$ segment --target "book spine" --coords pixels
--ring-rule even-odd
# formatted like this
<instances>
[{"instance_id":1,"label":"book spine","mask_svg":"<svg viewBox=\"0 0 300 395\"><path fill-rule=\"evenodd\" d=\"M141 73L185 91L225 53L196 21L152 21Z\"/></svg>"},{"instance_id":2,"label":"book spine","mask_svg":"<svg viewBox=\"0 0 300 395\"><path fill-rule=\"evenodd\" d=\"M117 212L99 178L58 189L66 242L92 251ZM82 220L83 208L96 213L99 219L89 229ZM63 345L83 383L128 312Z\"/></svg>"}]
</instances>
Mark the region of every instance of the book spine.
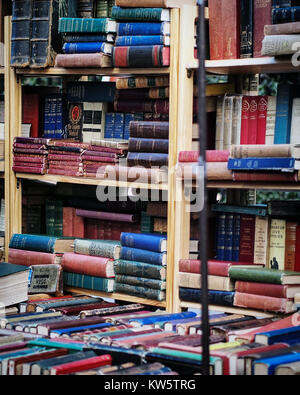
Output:
<instances>
[{"instance_id":1,"label":"book spine","mask_svg":"<svg viewBox=\"0 0 300 395\"><path fill-rule=\"evenodd\" d=\"M286 234L285 255L285 259L284 270L291 271L295 271L296 248L297 224L297 223L290 222L286 222Z\"/></svg>"},{"instance_id":2,"label":"book spine","mask_svg":"<svg viewBox=\"0 0 300 395\"><path fill-rule=\"evenodd\" d=\"M233 305L235 292L217 291L209 291L208 296L210 305L216 305L232 307ZM189 301L199 303L199 300L201 304L202 297L202 294L201 289L194 289L184 288L180 287L179 291L180 295L180 299L184 301Z\"/></svg>"},{"instance_id":3,"label":"book spine","mask_svg":"<svg viewBox=\"0 0 300 395\"><path fill-rule=\"evenodd\" d=\"M130 137L133 138L142 138L163 139L168 139L169 137L169 123L167 122L150 122L134 121L130 123Z\"/></svg>"},{"instance_id":4,"label":"book spine","mask_svg":"<svg viewBox=\"0 0 300 395\"><path fill-rule=\"evenodd\" d=\"M131 214L118 213L106 212L100 212L78 209L76 209L76 215L82 217L95 219L122 222L136 222L137 219L135 215Z\"/></svg>"},{"instance_id":5,"label":"book spine","mask_svg":"<svg viewBox=\"0 0 300 395\"><path fill-rule=\"evenodd\" d=\"M279 84L278 88L277 99L277 103L276 108L277 106L276 119L275 129L274 144L289 144L290 142L291 121L292 103L291 104L292 96L292 87L287 84Z\"/></svg>"},{"instance_id":6,"label":"book spine","mask_svg":"<svg viewBox=\"0 0 300 395\"><path fill-rule=\"evenodd\" d=\"M253 55L255 58L263 56L261 54L262 46L262 42L264 38L264 31L265 25L271 25L272 21L272 0L261 1L259 0L254 0L254 8L253 31Z\"/></svg>"},{"instance_id":7,"label":"book spine","mask_svg":"<svg viewBox=\"0 0 300 395\"><path fill-rule=\"evenodd\" d=\"M222 96L217 98L217 105L216 126L216 136L215 149L218 150L223 150L224 146L224 123L225 103L225 96Z\"/></svg>"},{"instance_id":8,"label":"book spine","mask_svg":"<svg viewBox=\"0 0 300 395\"><path fill-rule=\"evenodd\" d=\"M216 234L216 259L223 261L225 260L225 250L226 220L226 215L224 214L219 214L218 216L217 214Z\"/></svg>"},{"instance_id":9,"label":"book spine","mask_svg":"<svg viewBox=\"0 0 300 395\"><path fill-rule=\"evenodd\" d=\"M121 260L116 260L114 263L115 274L128 275L156 279L161 280L165 280L165 269L157 265L153 265L145 263L131 261Z\"/></svg>"},{"instance_id":10,"label":"book spine","mask_svg":"<svg viewBox=\"0 0 300 395\"><path fill-rule=\"evenodd\" d=\"M9 248L33 251L36 251L52 253L54 252L53 248L56 240L56 238L49 237L43 236L38 236L22 234L14 234L10 241Z\"/></svg>"},{"instance_id":11,"label":"book spine","mask_svg":"<svg viewBox=\"0 0 300 395\"><path fill-rule=\"evenodd\" d=\"M106 243L103 241L75 240L74 245L74 252L77 254L93 256L105 257L113 259L115 256L115 251L117 246L116 243Z\"/></svg>"},{"instance_id":12,"label":"book spine","mask_svg":"<svg viewBox=\"0 0 300 395\"><path fill-rule=\"evenodd\" d=\"M224 260L227 261L232 261L233 259L233 233L234 221L233 223L234 216L229 214L227 214L225 220L225 236L224 255Z\"/></svg>"},{"instance_id":13,"label":"book spine","mask_svg":"<svg viewBox=\"0 0 300 395\"><path fill-rule=\"evenodd\" d=\"M64 207L63 210L63 236L66 237L73 237L73 214L74 208L70 207Z\"/></svg>"},{"instance_id":14,"label":"book spine","mask_svg":"<svg viewBox=\"0 0 300 395\"><path fill-rule=\"evenodd\" d=\"M39 253L32 251L26 251L10 248L9 251L9 262L13 264L20 265L28 266L37 265L47 265L54 264L56 259L56 255L52 254L43 253Z\"/></svg>"},{"instance_id":15,"label":"book spine","mask_svg":"<svg viewBox=\"0 0 300 395\"><path fill-rule=\"evenodd\" d=\"M208 0L208 4L210 17L209 29L210 51L210 60L223 60L223 43L224 39L223 35L222 18L222 0Z\"/></svg>"},{"instance_id":16,"label":"book spine","mask_svg":"<svg viewBox=\"0 0 300 395\"><path fill-rule=\"evenodd\" d=\"M63 272L64 285L68 286L73 287L92 290L94 291L105 292L109 293L113 292L113 287L110 283L114 281L110 279L84 275L76 273Z\"/></svg>"},{"instance_id":17,"label":"book spine","mask_svg":"<svg viewBox=\"0 0 300 395\"><path fill-rule=\"evenodd\" d=\"M108 20L105 18L60 18L59 23L59 33L109 33L108 24Z\"/></svg>"},{"instance_id":18,"label":"book spine","mask_svg":"<svg viewBox=\"0 0 300 395\"><path fill-rule=\"evenodd\" d=\"M267 115L268 101L268 97L266 96L260 96L262 97L258 97L258 103L257 124L257 133L256 144L260 145L264 145L266 142L266 129Z\"/></svg>"},{"instance_id":19,"label":"book spine","mask_svg":"<svg viewBox=\"0 0 300 395\"><path fill-rule=\"evenodd\" d=\"M235 262L239 262L240 258L240 223L241 219L240 215L234 215L233 218L233 234L232 253L232 261Z\"/></svg>"},{"instance_id":20,"label":"book spine","mask_svg":"<svg viewBox=\"0 0 300 395\"><path fill-rule=\"evenodd\" d=\"M297 173L283 173L285 172L279 173L274 173L267 172L258 171L254 172L233 172L233 177L234 181L250 181L255 182L259 181L280 182L298 182L298 177Z\"/></svg>"},{"instance_id":21,"label":"book spine","mask_svg":"<svg viewBox=\"0 0 300 395\"><path fill-rule=\"evenodd\" d=\"M240 25L240 58L251 58L253 55L253 1L241 0Z\"/></svg>"},{"instance_id":22,"label":"book spine","mask_svg":"<svg viewBox=\"0 0 300 395\"><path fill-rule=\"evenodd\" d=\"M249 128L250 112L250 97L246 96L244 96L242 101L241 130L241 134L240 143L243 145L248 143Z\"/></svg>"},{"instance_id":23,"label":"book spine","mask_svg":"<svg viewBox=\"0 0 300 395\"><path fill-rule=\"evenodd\" d=\"M241 96L235 96L233 99L233 111L232 118L233 116L232 135L232 139L231 143L234 144L240 145L241 133L242 110L242 105L243 97Z\"/></svg>"},{"instance_id":24,"label":"book spine","mask_svg":"<svg viewBox=\"0 0 300 395\"><path fill-rule=\"evenodd\" d=\"M300 24L299 22L295 22L293 23L280 24L274 25L270 24L265 26L264 31L265 35L274 35L293 34L299 34L300 30Z\"/></svg>"},{"instance_id":25,"label":"book spine","mask_svg":"<svg viewBox=\"0 0 300 395\"><path fill-rule=\"evenodd\" d=\"M34 167L18 166L14 165L12 168L13 171L23 173L40 174L45 174L45 170L43 166L42 168Z\"/></svg>"},{"instance_id":26,"label":"book spine","mask_svg":"<svg viewBox=\"0 0 300 395\"><path fill-rule=\"evenodd\" d=\"M72 43L85 42L85 43L90 42L111 42L114 35L110 34L95 35L89 34L65 34L63 38L64 42Z\"/></svg>"},{"instance_id":27,"label":"book spine","mask_svg":"<svg viewBox=\"0 0 300 395\"><path fill-rule=\"evenodd\" d=\"M240 232L240 262L247 262L251 264L255 263L254 262L254 251L255 229L255 216L241 215Z\"/></svg>"},{"instance_id":28,"label":"book spine","mask_svg":"<svg viewBox=\"0 0 300 395\"><path fill-rule=\"evenodd\" d=\"M152 139L148 139L130 138L129 140L128 151L131 152L157 153L164 153L168 154L169 150L169 140Z\"/></svg>"},{"instance_id":29,"label":"book spine","mask_svg":"<svg viewBox=\"0 0 300 395\"><path fill-rule=\"evenodd\" d=\"M225 2L227 3L222 2L221 9L222 21L218 21L222 23L223 41L223 59L238 59L240 56L240 1L236 0L229 0Z\"/></svg>"},{"instance_id":30,"label":"book spine","mask_svg":"<svg viewBox=\"0 0 300 395\"><path fill-rule=\"evenodd\" d=\"M119 20L130 20L134 21L135 20L149 22L157 22L161 21L162 13L163 9L159 8L124 8L115 6L112 10L112 18Z\"/></svg>"},{"instance_id":31,"label":"book spine","mask_svg":"<svg viewBox=\"0 0 300 395\"><path fill-rule=\"evenodd\" d=\"M143 166L147 168L150 168L154 166L168 166L169 157L168 154L144 153L139 153L129 152L127 158L127 162L128 166L132 167L133 166Z\"/></svg>"},{"instance_id":32,"label":"book spine","mask_svg":"<svg viewBox=\"0 0 300 395\"><path fill-rule=\"evenodd\" d=\"M169 76L145 76L141 77L135 77L121 78L117 79L116 84L116 86L117 90L124 89L134 89L162 87L168 87L170 83L169 80Z\"/></svg>"},{"instance_id":33,"label":"book spine","mask_svg":"<svg viewBox=\"0 0 300 395\"><path fill-rule=\"evenodd\" d=\"M270 284L262 283L251 282L241 281L236 281L235 286L235 290L240 293L257 295L274 297L281 298L286 298L286 287L281 285Z\"/></svg>"},{"instance_id":34,"label":"book spine","mask_svg":"<svg viewBox=\"0 0 300 395\"><path fill-rule=\"evenodd\" d=\"M134 286L127 284L117 283L116 281L114 288L114 292L123 293L140 297L152 300L164 301L166 297L166 295L164 291L149 288Z\"/></svg>"},{"instance_id":35,"label":"book spine","mask_svg":"<svg viewBox=\"0 0 300 395\"><path fill-rule=\"evenodd\" d=\"M257 216L255 220L255 233L254 256L254 263L257 264L261 264L265 266L267 266L268 258L268 251L269 229L269 221L268 217L264 218L265 217L259 217Z\"/></svg>"},{"instance_id":36,"label":"book spine","mask_svg":"<svg viewBox=\"0 0 300 395\"><path fill-rule=\"evenodd\" d=\"M85 43L77 42L79 43L65 43L63 47L63 52L66 54L74 54L99 53L97 52L107 53L107 49L106 43L102 42L98 42L94 43L93 42Z\"/></svg>"},{"instance_id":37,"label":"book spine","mask_svg":"<svg viewBox=\"0 0 300 395\"><path fill-rule=\"evenodd\" d=\"M269 253L268 268L280 270L284 270L285 262L285 252L286 230L286 220L271 219L270 230L270 239L269 243L270 243Z\"/></svg>"},{"instance_id":38,"label":"book spine","mask_svg":"<svg viewBox=\"0 0 300 395\"><path fill-rule=\"evenodd\" d=\"M120 258L120 259L124 260L142 262L151 264L156 265L163 265L164 259L166 255L165 253L157 253L155 252L138 249L127 247L121 247Z\"/></svg>"},{"instance_id":39,"label":"book spine","mask_svg":"<svg viewBox=\"0 0 300 395\"><path fill-rule=\"evenodd\" d=\"M115 42L115 46L119 46L123 47L130 46L135 46L156 45L165 45L165 40L166 42L165 36L159 35L152 35L150 36L121 36L117 37Z\"/></svg>"},{"instance_id":40,"label":"book spine","mask_svg":"<svg viewBox=\"0 0 300 395\"><path fill-rule=\"evenodd\" d=\"M67 99L72 102L113 102L115 97L115 83L109 82L104 82L106 83L100 82L96 83L84 82L72 82L67 85ZM101 95L98 93L101 92Z\"/></svg>"},{"instance_id":41,"label":"book spine","mask_svg":"<svg viewBox=\"0 0 300 395\"><path fill-rule=\"evenodd\" d=\"M113 59L113 67L135 67L137 68L142 67L144 68L149 67L166 67L170 65L170 48L159 45L152 46L141 46L114 47L112 55Z\"/></svg>"},{"instance_id":42,"label":"book spine","mask_svg":"<svg viewBox=\"0 0 300 395\"><path fill-rule=\"evenodd\" d=\"M247 142L247 143L251 145L256 144L257 139L257 135L258 129L257 130L258 122L258 102L259 98L257 97L250 97L249 119L248 135Z\"/></svg>"},{"instance_id":43,"label":"book spine","mask_svg":"<svg viewBox=\"0 0 300 395\"><path fill-rule=\"evenodd\" d=\"M223 146L225 150L229 150L231 145L232 137L233 114L233 97L225 97L224 108L224 125Z\"/></svg>"},{"instance_id":44,"label":"book spine","mask_svg":"<svg viewBox=\"0 0 300 395\"><path fill-rule=\"evenodd\" d=\"M228 169L231 170L276 170L280 171L283 169L294 170L295 160L294 158L249 158L234 159L230 158L228 162Z\"/></svg>"},{"instance_id":45,"label":"book spine","mask_svg":"<svg viewBox=\"0 0 300 395\"><path fill-rule=\"evenodd\" d=\"M296 7L280 8L273 8L272 11L272 24L278 24L296 22L300 21L300 7L294 6Z\"/></svg>"},{"instance_id":46,"label":"book spine","mask_svg":"<svg viewBox=\"0 0 300 395\"><path fill-rule=\"evenodd\" d=\"M78 68L91 67L102 67L100 68L112 67L112 63L110 55L102 53L95 53L91 54L57 54L56 59L55 67L61 67L65 68L70 67Z\"/></svg>"},{"instance_id":47,"label":"book spine","mask_svg":"<svg viewBox=\"0 0 300 395\"><path fill-rule=\"evenodd\" d=\"M66 253L63 257L62 262L62 266L65 271L75 273L87 275L91 276L107 278L110 277L115 277L112 272L109 276L107 268L108 264L113 262L108 258L87 256L78 254Z\"/></svg>"},{"instance_id":48,"label":"book spine","mask_svg":"<svg viewBox=\"0 0 300 395\"><path fill-rule=\"evenodd\" d=\"M166 282L164 281L152 279L143 278L139 277L123 275L116 275L115 280L115 284L121 284L142 287L159 290L165 290L166 288Z\"/></svg>"},{"instance_id":49,"label":"book spine","mask_svg":"<svg viewBox=\"0 0 300 395\"><path fill-rule=\"evenodd\" d=\"M163 35L167 29L165 27L169 26L168 22L156 23L151 23L153 22L148 23L134 22L126 22L124 23L118 23L117 26L117 36L132 36L155 35Z\"/></svg>"},{"instance_id":50,"label":"book spine","mask_svg":"<svg viewBox=\"0 0 300 395\"><path fill-rule=\"evenodd\" d=\"M179 262L179 272L190 273L200 274L200 261L196 260L183 260L182 258Z\"/></svg>"},{"instance_id":51,"label":"book spine","mask_svg":"<svg viewBox=\"0 0 300 395\"><path fill-rule=\"evenodd\" d=\"M236 291L234 301L234 306L239 307L269 311L281 313L287 313L286 304L287 300L280 298L273 298L259 295L243 294Z\"/></svg>"}]
</instances>

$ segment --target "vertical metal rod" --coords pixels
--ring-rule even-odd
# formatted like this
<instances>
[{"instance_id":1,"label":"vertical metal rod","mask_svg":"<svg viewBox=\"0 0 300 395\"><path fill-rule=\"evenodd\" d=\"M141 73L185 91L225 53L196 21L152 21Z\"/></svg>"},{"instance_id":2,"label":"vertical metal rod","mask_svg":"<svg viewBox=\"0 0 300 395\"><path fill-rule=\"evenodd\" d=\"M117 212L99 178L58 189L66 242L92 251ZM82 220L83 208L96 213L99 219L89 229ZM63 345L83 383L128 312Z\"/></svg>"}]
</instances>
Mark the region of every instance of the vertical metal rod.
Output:
<instances>
[{"instance_id":1,"label":"vertical metal rod","mask_svg":"<svg viewBox=\"0 0 300 395\"><path fill-rule=\"evenodd\" d=\"M206 99L206 76L205 61L206 55L205 22L205 9L204 0L198 0L198 42L197 46L199 63L198 78L198 112L199 134L200 151L199 162L199 166L204 169L204 179L199 181L204 183L204 204L202 212L200 213L199 226L200 239L199 242L199 258L201 262L201 278L202 315L202 375L209 375L210 365L209 345L210 341L209 315L208 296L208 269L207 260L208 228L206 176L206 160L207 138Z\"/></svg>"}]
</instances>

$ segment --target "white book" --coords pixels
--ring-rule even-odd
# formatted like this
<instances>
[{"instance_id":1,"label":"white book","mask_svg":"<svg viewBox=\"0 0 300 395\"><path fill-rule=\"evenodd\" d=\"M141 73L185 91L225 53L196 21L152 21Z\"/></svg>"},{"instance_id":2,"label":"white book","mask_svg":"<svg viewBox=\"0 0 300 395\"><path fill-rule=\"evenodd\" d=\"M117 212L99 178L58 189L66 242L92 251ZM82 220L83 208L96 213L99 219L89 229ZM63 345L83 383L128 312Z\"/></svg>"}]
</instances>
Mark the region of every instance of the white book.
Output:
<instances>
[{"instance_id":1,"label":"white book","mask_svg":"<svg viewBox=\"0 0 300 395\"><path fill-rule=\"evenodd\" d=\"M293 100L292 115L291 124L291 128L290 143L293 144L300 144L300 98L296 98Z\"/></svg>"},{"instance_id":2,"label":"white book","mask_svg":"<svg viewBox=\"0 0 300 395\"><path fill-rule=\"evenodd\" d=\"M229 150L231 146L232 137L233 117L233 103L234 97L230 96L225 98L224 119L224 145L223 149L225 150Z\"/></svg>"},{"instance_id":3,"label":"white book","mask_svg":"<svg viewBox=\"0 0 300 395\"><path fill-rule=\"evenodd\" d=\"M216 144L215 149L218 150L222 150L224 146L224 113L225 105L224 107L225 101L225 96L221 96L223 97L218 97L217 102L217 108L216 129Z\"/></svg>"},{"instance_id":4,"label":"white book","mask_svg":"<svg viewBox=\"0 0 300 395\"><path fill-rule=\"evenodd\" d=\"M269 96L268 99L267 117L266 126L266 145L270 145L274 144L275 127L276 121L276 116L277 100L276 96Z\"/></svg>"},{"instance_id":5,"label":"white book","mask_svg":"<svg viewBox=\"0 0 300 395\"><path fill-rule=\"evenodd\" d=\"M240 145L241 129L242 109L242 104L243 96L235 96L233 100L233 111L232 132L232 136L231 143L234 145Z\"/></svg>"}]
</instances>

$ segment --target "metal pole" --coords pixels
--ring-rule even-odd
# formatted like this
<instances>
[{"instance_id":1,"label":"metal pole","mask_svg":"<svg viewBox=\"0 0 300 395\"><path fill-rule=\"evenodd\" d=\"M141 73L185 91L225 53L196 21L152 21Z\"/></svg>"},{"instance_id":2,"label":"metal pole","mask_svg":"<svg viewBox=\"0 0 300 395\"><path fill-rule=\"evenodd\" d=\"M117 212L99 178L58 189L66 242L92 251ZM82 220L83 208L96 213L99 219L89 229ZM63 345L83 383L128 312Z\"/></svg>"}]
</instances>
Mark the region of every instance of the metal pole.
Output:
<instances>
[{"instance_id":1,"label":"metal pole","mask_svg":"<svg viewBox=\"0 0 300 395\"><path fill-rule=\"evenodd\" d=\"M201 262L201 277L202 316L202 375L209 375L210 361L209 349L210 337L209 318L208 295L208 275L207 254L208 232L207 211L206 166L207 131L206 106L206 71L205 66L206 50L205 27L205 9L204 0L198 0L198 44L197 44L199 64L198 77L198 109L199 139L200 147L199 164L200 168L204 169L204 178L199 182L204 182L204 186L203 190L204 196L204 207L200 214L199 225L200 236L199 245L199 258Z\"/></svg>"}]
</instances>

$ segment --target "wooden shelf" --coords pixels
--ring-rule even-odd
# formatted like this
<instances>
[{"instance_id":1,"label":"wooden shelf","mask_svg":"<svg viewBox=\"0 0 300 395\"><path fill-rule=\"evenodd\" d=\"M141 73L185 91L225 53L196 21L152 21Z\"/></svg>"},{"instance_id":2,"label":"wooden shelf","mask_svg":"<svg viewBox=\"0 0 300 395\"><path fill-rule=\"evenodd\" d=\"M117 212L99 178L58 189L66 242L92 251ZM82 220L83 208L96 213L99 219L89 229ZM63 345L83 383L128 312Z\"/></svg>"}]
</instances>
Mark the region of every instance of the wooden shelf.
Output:
<instances>
[{"instance_id":1,"label":"wooden shelf","mask_svg":"<svg viewBox=\"0 0 300 395\"><path fill-rule=\"evenodd\" d=\"M94 296L107 298L112 299L129 302L130 303L134 303L152 306L166 308L166 302L160 302L158 301L141 298L138 297L125 294L113 293L109 293L94 291L86 289L77 288L71 287L65 287L65 291L75 294L84 294L90 296Z\"/></svg>"},{"instance_id":2,"label":"wooden shelf","mask_svg":"<svg viewBox=\"0 0 300 395\"><path fill-rule=\"evenodd\" d=\"M0 67L0 75L4 75L5 73L5 67Z\"/></svg>"},{"instance_id":3,"label":"wooden shelf","mask_svg":"<svg viewBox=\"0 0 300 395\"><path fill-rule=\"evenodd\" d=\"M229 307L213 305L209 305L209 310L214 311L227 313L232 314L239 314L248 316L252 316L262 318L271 318L277 315L274 313L269 313L257 310L252 310L235 307ZM201 304L199 303L187 302L180 302L181 309L182 308L186 308L201 309Z\"/></svg>"},{"instance_id":4,"label":"wooden shelf","mask_svg":"<svg viewBox=\"0 0 300 395\"><path fill-rule=\"evenodd\" d=\"M227 60L222 60L216 61L206 60L206 71L207 73L223 75L234 74L251 74L274 73L294 73L299 72L299 68L295 67L292 63L290 59L280 59L272 57L268 57L264 58L239 59ZM199 61L195 59L192 63L188 64L186 68L192 71L198 69Z\"/></svg>"},{"instance_id":5,"label":"wooden shelf","mask_svg":"<svg viewBox=\"0 0 300 395\"><path fill-rule=\"evenodd\" d=\"M63 76L76 75L87 76L91 75L108 76L115 76L138 75L164 75L170 73L170 67L160 68L151 68L147 69L141 68L61 68L51 67L46 69L42 69L16 68L16 75L27 76Z\"/></svg>"},{"instance_id":6,"label":"wooden shelf","mask_svg":"<svg viewBox=\"0 0 300 395\"><path fill-rule=\"evenodd\" d=\"M296 191L300 190L300 183L274 183L252 182L241 182L221 181L208 181L207 186L210 189L249 189L272 190L278 190Z\"/></svg>"},{"instance_id":7,"label":"wooden shelf","mask_svg":"<svg viewBox=\"0 0 300 395\"><path fill-rule=\"evenodd\" d=\"M45 182L52 183L63 183L84 185L99 186L109 187L124 188L142 189L151 190L168 190L168 184L148 184L136 182L117 181L105 179L99 179L79 177L72 177L56 175L41 175L21 173L17 173L16 176L17 179Z\"/></svg>"}]
</instances>

